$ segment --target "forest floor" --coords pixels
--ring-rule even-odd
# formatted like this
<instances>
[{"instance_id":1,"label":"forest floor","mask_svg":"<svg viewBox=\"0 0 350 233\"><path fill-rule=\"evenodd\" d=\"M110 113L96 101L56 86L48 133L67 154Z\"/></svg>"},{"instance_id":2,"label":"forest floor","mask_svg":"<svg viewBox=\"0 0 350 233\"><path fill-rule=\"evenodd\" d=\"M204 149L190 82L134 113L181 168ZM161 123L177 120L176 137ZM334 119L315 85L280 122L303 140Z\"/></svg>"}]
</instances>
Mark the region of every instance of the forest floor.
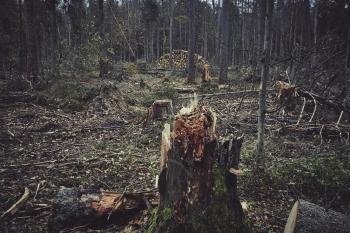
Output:
<instances>
[{"instance_id":1,"label":"forest floor","mask_svg":"<svg viewBox=\"0 0 350 233\"><path fill-rule=\"evenodd\" d=\"M188 94L179 94L176 88L190 87L183 78L164 71L160 74L135 74L121 81L76 75L67 75L51 83L47 88L35 93L7 91L2 94L0 105L0 213L6 210L21 197L26 186L31 190L30 197L25 206L19 210L12 219L0 224L0 232L47 232L47 223L51 213L53 199L61 186L126 192L154 190L156 177L159 171L159 157L161 134L165 121L157 121L144 124L147 114L147 109L155 99L173 99L175 113L189 102ZM211 107L218 114L218 135L223 137L231 134L238 135L245 134L241 154L241 168L245 174L238 179L239 195L247 210L246 214L254 232L282 232L291 207L297 198L302 198L329 208L333 208L346 214L350 214L350 148L347 141L335 135L322 136L320 124L314 124L312 130L307 130L312 109L306 109L303 123L288 130L298 119L301 105L294 114L282 116L279 112L267 115L266 154L266 170L260 174L253 174L256 133L258 92L244 93L245 90L257 90L257 84L252 84L237 77L226 86L217 85L216 78L209 84L201 86L197 85L200 103ZM150 214L145 211L140 219L130 221L127 225L121 226L111 225L106 227L103 232L143 232ZM101 232L96 230L80 228L64 232ZM270 108L274 108L274 93L269 93L268 104ZM205 96L200 94L213 94L238 91L242 93Z\"/></svg>"}]
</instances>

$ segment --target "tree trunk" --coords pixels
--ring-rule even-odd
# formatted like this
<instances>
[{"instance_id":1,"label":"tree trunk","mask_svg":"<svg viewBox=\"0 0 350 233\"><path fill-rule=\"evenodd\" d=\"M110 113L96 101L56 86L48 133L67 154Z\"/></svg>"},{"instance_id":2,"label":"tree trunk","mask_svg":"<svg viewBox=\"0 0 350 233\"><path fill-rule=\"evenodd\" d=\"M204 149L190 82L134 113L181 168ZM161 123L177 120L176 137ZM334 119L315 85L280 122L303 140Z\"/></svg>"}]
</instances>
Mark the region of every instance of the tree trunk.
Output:
<instances>
[{"instance_id":1,"label":"tree trunk","mask_svg":"<svg viewBox=\"0 0 350 233\"><path fill-rule=\"evenodd\" d=\"M270 46L271 22L271 15L273 7L273 0L266 0L266 6L264 38L264 44L262 64L262 69L260 86L259 99L258 122L258 132L256 162L258 166L263 165L264 155L264 141L265 125L266 103L266 91L267 81L269 73L270 50Z\"/></svg>"},{"instance_id":2,"label":"tree trunk","mask_svg":"<svg viewBox=\"0 0 350 233\"><path fill-rule=\"evenodd\" d=\"M197 19L196 15L197 11L198 0L193 0L189 2L189 8L190 28L189 36L188 63L188 77L187 81L190 83L194 83L195 81L195 70L196 72L195 65L195 59L194 55L196 48L196 36L197 32L196 23Z\"/></svg>"},{"instance_id":3,"label":"tree trunk","mask_svg":"<svg viewBox=\"0 0 350 233\"><path fill-rule=\"evenodd\" d=\"M108 72L108 59L106 55L106 51L104 39L104 2L103 0L99 0L98 3L99 10L98 21L98 31L101 39L100 50L100 56L99 60L100 70L100 75L99 73L100 78L105 78Z\"/></svg>"},{"instance_id":4,"label":"tree trunk","mask_svg":"<svg viewBox=\"0 0 350 233\"><path fill-rule=\"evenodd\" d=\"M18 4L19 20L19 70L21 74L24 74L26 69L27 59L27 44L25 31L24 27L23 12L22 0L18 0Z\"/></svg>"},{"instance_id":5,"label":"tree trunk","mask_svg":"<svg viewBox=\"0 0 350 233\"><path fill-rule=\"evenodd\" d=\"M345 65L345 70L348 72L350 68L350 60L349 62L350 58L349 59L350 55L350 25L348 28L346 43L346 50Z\"/></svg>"},{"instance_id":6,"label":"tree trunk","mask_svg":"<svg viewBox=\"0 0 350 233\"><path fill-rule=\"evenodd\" d=\"M350 218L347 216L337 212L330 210L324 208L315 204L302 200L297 200L292 209L288 218L287 223L285 227L284 233L316 233L320 232L325 233L348 233L350 228Z\"/></svg>"},{"instance_id":7,"label":"tree trunk","mask_svg":"<svg viewBox=\"0 0 350 233\"><path fill-rule=\"evenodd\" d=\"M230 29L231 21L230 23L231 5L230 0L223 0L223 7L221 23L221 35L220 48L221 52L220 57L220 68L219 83L224 84L227 80L227 71L229 55L229 48L232 46L228 45L232 42L230 39Z\"/></svg>"},{"instance_id":8,"label":"tree trunk","mask_svg":"<svg viewBox=\"0 0 350 233\"><path fill-rule=\"evenodd\" d=\"M159 207L154 213L149 228L146 232L192 233L213 232L247 232L242 210L237 193L237 178L234 171L238 170L239 159L242 142L241 138L236 139L230 138L218 143L215 131L216 115L205 107L181 109L179 114L175 117L174 128L171 135L169 125L166 126L162 136L161 169L159 180L160 203Z\"/></svg>"},{"instance_id":9,"label":"tree trunk","mask_svg":"<svg viewBox=\"0 0 350 233\"><path fill-rule=\"evenodd\" d=\"M174 0L170 0L170 17L169 34L169 55L170 53L169 60L169 64L172 69L173 67L173 21L174 5Z\"/></svg>"},{"instance_id":10,"label":"tree trunk","mask_svg":"<svg viewBox=\"0 0 350 233\"><path fill-rule=\"evenodd\" d=\"M27 0L26 2L25 0L26 9L26 13L28 26L26 27L28 42L29 52L28 56L27 71L27 79L32 82L36 82L39 75L39 63L40 65L39 56L39 48L40 50L38 37L39 31L38 27L39 25L37 18L38 17L36 11L37 7L35 3L37 1L33 0Z\"/></svg>"}]
</instances>

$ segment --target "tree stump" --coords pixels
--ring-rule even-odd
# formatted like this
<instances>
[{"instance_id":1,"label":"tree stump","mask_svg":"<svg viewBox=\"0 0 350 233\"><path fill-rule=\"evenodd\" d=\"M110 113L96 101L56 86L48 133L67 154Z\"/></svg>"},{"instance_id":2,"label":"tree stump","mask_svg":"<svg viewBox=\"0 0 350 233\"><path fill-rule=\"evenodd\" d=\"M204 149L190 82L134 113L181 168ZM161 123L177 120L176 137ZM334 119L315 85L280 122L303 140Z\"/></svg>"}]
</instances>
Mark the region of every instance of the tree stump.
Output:
<instances>
[{"instance_id":1,"label":"tree stump","mask_svg":"<svg viewBox=\"0 0 350 233\"><path fill-rule=\"evenodd\" d=\"M158 100L154 101L154 102L149 109L148 114L148 120L161 119L163 119L169 116L173 115L173 109L172 100L164 99L166 100Z\"/></svg>"},{"instance_id":2,"label":"tree stump","mask_svg":"<svg viewBox=\"0 0 350 233\"><path fill-rule=\"evenodd\" d=\"M302 200L297 200L292 209L288 218L287 223L285 227L284 233L321 233L350 233L350 217L337 212L331 210L327 210L324 208L315 204Z\"/></svg>"},{"instance_id":3,"label":"tree stump","mask_svg":"<svg viewBox=\"0 0 350 233\"><path fill-rule=\"evenodd\" d=\"M151 233L158 232L181 233L249 232L248 228L245 223L242 208L237 193L236 180L236 174L230 172L231 169L238 170L238 166L242 139L230 138L219 142L215 133L216 119L215 113L205 107L196 107L184 113L176 115L171 135L169 127L165 127L162 137L161 172L159 179L160 205L154 212L147 232Z\"/></svg>"},{"instance_id":4,"label":"tree stump","mask_svg":"<svg viewBox=\"0 0 350 233\"><path fill-rule=\"evenodd\" d=\"M202 73L202 77L201 75L202 81L203 82L209 82L210 80L209 70L209 66L208 64L204 64L203 66Z\"/></svg>"}]
</instances>

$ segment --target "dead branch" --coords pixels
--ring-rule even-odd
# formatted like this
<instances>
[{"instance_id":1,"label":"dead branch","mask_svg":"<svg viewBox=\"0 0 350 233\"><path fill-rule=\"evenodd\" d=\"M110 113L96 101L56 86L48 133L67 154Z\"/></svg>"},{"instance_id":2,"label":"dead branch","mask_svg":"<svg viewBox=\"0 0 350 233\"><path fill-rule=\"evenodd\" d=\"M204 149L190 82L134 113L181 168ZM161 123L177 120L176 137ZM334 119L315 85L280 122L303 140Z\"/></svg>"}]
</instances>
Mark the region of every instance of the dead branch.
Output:
<instances>
[{"instance_id":1,"label":"dead branch","mask_svg":"<svg viewBox=\"0 0 350 233\"><path fill-rule=\"evenodd\" d=\"M303 105L300 113L299 118L296 125L300 125L299 124L303 116L304 111L306 103L306 99L304 96L303 101Z\"/></svg>"},{"instance_id":2,"label":"dead branch","mask_svg":"<svg viewBox=\"0 0 350 233\"><path fill-rule=\"evenodd\" d=\"M20 208L24 205L28 198L30 193L29 189L26 186L25 189L24 193L21 198L6 211L0 216L0 220L1 220L7 217L13 216L18 210Z\"/></svg>"},{"instance_id":3,"label":"dead branch","mask_svg":"<svg viewBox=\"0 0 350 233\"><path fill-rule=\"evenodd\" d=\"M218 93L206 94L198 95L198 98L202 98L214 96L232 95L249 94L258 94L259 92L259 90L244 90L246 91L230 92L224 92ZM181 96L177 99L189 99L193 98L193 95L189 96ZM271 92L275 90L272 89L268 89L267 92Z\"/></svg>"}]
</instances>

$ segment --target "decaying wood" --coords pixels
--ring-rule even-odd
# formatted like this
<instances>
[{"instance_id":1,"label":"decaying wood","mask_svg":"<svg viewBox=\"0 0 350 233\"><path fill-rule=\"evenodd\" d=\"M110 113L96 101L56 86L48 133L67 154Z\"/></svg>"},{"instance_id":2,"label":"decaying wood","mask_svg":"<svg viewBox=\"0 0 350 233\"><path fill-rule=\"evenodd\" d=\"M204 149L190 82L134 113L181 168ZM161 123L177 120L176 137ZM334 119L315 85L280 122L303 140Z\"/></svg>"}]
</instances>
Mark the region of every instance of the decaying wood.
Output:
<instances>
[{"instance_id":1,"label":"decaying wood","mask_svg":"<svg viewBox=\"0 0 350 233\"><path fill-rule=\"evenodd\" d=\"M335 100L328 99L311 92L303 90L302 89L288 83L279 81L275 83L275 85L277 92L277 102L278 108L277 110L282 108L288 112L292 112L295 109L297 102L296 100L301 97L303 98L303 103L302 108L297 125L299 124L303 115L305 108L306 100L311 100L314 104L314 108L311 116L309 120L310 123L314 121L318 107L318 105L323 106L330 110L334 112L339 113L339 117L338 120L343 118L342 117L344 113L350 114L350 107L345 103L340 102Z\"/></svg>"},{"instance_id":2,"label":"decaying wood","mask_svg":"<svg viewBox=\"0 0 350 233\"><path fill-rule=\"evenodd\" d=\"M275 84L276 89L278 93L277 94L277 101L279 106L283 107L284 111L288 112L292 112L294 109L296 105L296 96L297 98L296 86L282 81L277 81Z\"/></svg>"},{"instance_id":3,"label":"decaying wood","mask_svg":"<svg viewBox=\"0 0 350 233\"><path fill-rule=\"evenodd\" d=\"M2 220L9 217L14 215L18 210L20 208L25 204L28 199L30 192L28 188L26 186L24 192L24 193L18 201L14 204L6 211L0 216L0 220Z\"/></svg>"},{"instance_id":4,"label":"decaying wood","mask_svg":"<svg viewBox=\"0 0 350 233\"><path fill-rule=\"evenodd\" d=\"M164 99L166 100L158 100L154 101L154 102L148 110L147 118L146 119L144 124L146 125L147 124L152 120L157 119L163 119L173 115L173 109L172 100Z\"/></svg>"},{"instance_id":5,"label":"decaying wood","mask_svg":"<svg viewBox=\"0 0 350 233\"><path fill-rule=\"evenodd\" d=\"M347 216L332 210L328 210L322 207L312 203L302 200L298 200L294 205L291 211L285 228L284 233L316 233L320 232L325 233L348 233L350 230L350 218Z\"/></svg>"},{"instance_id":6,"label":"decaying wood","mask_svg":"<svg viewBox=\"0 0 350 233\"><path fill-rule=\"evenodd\" d=\"M53 209L53 213L49 220L49 232L58 232L64 229L82 225L93 226L109 223L113 223L120 224L127 223L130 218L140 211L148 208L149 202L154 204L157 198L154 191L147 192L131 193L106 192L97 190L86 190L82 189L61 187L54 201ZM147 198L148 203L144 202Z\"/></svg>"},{"instance_id":7,"label":"decaying wood","mask_svg":"<svg viewBox=\"0 0 350 233\"><path fill-rule=\"evenodd\" d=\"M237 192L237 177L234 171L240 171L238 165L242 139L230 138L218 142L216 131L216 114L207 107L203 106L197 106L198 101L193 100L191 105L181 110L175 117L173 127L170 138L163 137L162 145L170 145L169 151L162 148L161 159L161 174L159 178L160 206L150 225L149 232L168 232L175 233L179 232L198 233L205 229L209 232L228 232L235 229L240 229L236 232L245 232L246 228L243 223L243 213ZM163 213L171 213L171 216L164 218ZM216 211L222 211L222 215Z\"/></svg>"}]
</instances>

